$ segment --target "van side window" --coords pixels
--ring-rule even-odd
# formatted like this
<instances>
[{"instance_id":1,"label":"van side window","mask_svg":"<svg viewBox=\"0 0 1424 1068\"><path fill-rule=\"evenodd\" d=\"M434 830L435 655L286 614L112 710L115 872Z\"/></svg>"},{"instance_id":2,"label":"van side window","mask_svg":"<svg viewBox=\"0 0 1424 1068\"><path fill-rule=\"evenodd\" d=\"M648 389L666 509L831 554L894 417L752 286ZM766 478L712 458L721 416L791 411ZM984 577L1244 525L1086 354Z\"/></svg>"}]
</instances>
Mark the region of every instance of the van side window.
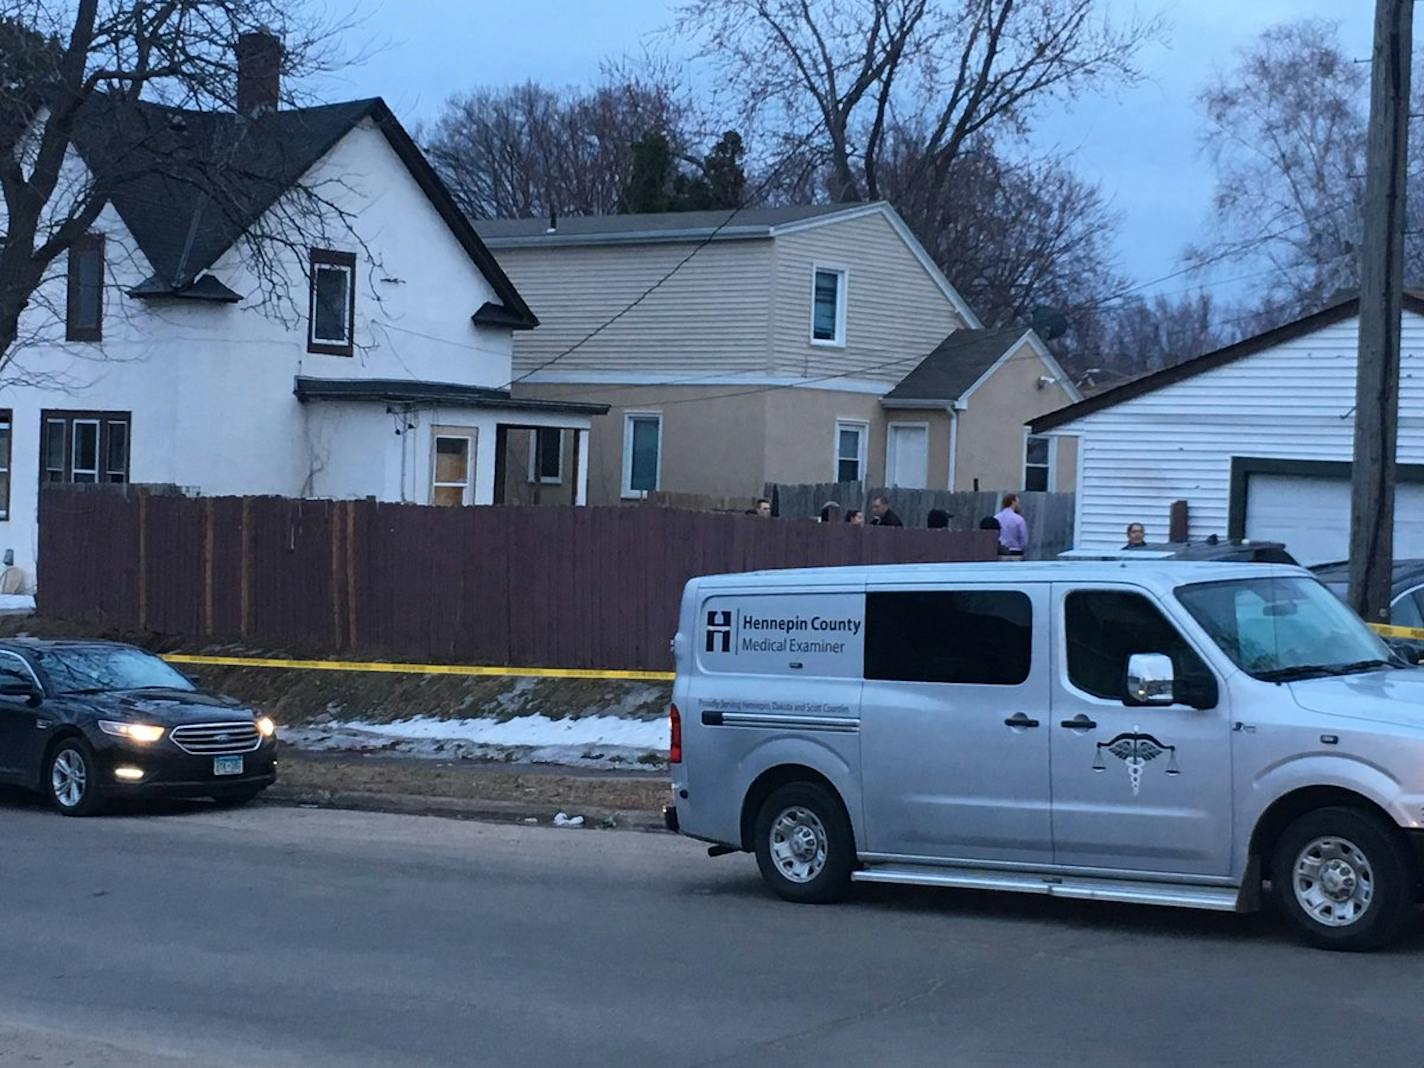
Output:
<instances>
[{"instance_id":1,"label":"van side window","mask_svg":"<svg viewBox=\"0 0 1424 1068\"><path fill-rule=\"evenodd\" d=\"M1089 590L1071 592L1065 600L1065 615L1068 677L1071 683L1082 692L1116 702L1123 699L1127 661L1135 653L1163 653L1172 659L1175 677L1199 693L1215 694L1215 680L1209 669L1172 624L1149 599L1139 594L1125 591Z\"/></svg>"},{"instance_id":2,"label":"van side window","mask_svg":"<svg viewBox=\"0 0 1424 1068\"><path fill-rule=\"evenodd\" d=\"M864 677L869 680L1019 686L1030 674L1032 640L1032 605L1027 595L1013 590L960 591L870 592L867 597Z\"/></svg>"}]
</instances>

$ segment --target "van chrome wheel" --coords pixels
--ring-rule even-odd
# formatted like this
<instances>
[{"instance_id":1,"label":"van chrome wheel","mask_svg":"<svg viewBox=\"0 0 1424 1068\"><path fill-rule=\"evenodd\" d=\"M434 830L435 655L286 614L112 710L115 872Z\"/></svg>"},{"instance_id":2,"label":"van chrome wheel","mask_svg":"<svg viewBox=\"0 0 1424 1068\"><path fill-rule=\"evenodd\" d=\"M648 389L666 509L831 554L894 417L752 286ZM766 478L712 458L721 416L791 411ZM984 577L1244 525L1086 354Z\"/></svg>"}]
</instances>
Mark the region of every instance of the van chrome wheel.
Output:
<instances>
[{"instance_id":1,"label":"van chrome wheel","mask_svg":"<svg viewBox=\"0 0 1424 1068\"><path fill-rule=\"evenodd\" d=\"M828 853L828 840L825 827L815 813L802 806L793 806L785 809L773 821L770 832L770 849L773 860L780 874L791 882L804 884L813 881L825 867Z\"/></svg>"},{"instance_id":2,"label":"van chrome wheel","mask_svg":"<svg viewBox=\"0 0 1424 1068\"><path fill-rule=\"evenodd\" d=\"M1370 860L1360 848L1345 838L1331 836L1314 838L1298 852L1292 875L1292 883L1296 899L1303 911L1320 925L1337 928L1347 927L1359 921L1367 912L1374 897L1375 877Z\"/></svg>"},{"instance_id":3,"label":"van chrome wheel","mask_svg":"<svg viewBox=\"0 0 1424 1068\"><path fill-rule=\"evenodd\" d=\"M51 788L56 802L64 808L75 808L83 799L87 790L88 770L82 754L75 748L65 748L56 755L51 767Z\"/></svg>"}]
</instances>

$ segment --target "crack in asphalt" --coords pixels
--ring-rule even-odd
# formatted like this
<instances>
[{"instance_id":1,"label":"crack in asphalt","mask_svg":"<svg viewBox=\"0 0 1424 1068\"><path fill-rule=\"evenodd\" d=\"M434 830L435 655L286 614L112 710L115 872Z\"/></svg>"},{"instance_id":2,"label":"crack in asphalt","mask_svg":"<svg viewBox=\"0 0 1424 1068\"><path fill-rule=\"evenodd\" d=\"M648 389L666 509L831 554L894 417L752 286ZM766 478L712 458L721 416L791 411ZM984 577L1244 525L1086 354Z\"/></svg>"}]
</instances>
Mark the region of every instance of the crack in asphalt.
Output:
<instances>
[{"instance_id":1,"label":"crack in asphalt","mask_svg":"<svg viewBox=\"0 0 1424 1068\"><path fill-rule=\"evenodd\" d=\"M689 1068L708 1068L733 1062L760 1051L766 1051L778 1046L803 1038L821 1034L897 1010L933 996L945 986L947 980L942 977L936 977L923 988L898 999L872 1006L862 1011L836 1018L821 1024L761 1041L735 1052L709 1060L694 1063Z\"/></svg>"}]
</instances>

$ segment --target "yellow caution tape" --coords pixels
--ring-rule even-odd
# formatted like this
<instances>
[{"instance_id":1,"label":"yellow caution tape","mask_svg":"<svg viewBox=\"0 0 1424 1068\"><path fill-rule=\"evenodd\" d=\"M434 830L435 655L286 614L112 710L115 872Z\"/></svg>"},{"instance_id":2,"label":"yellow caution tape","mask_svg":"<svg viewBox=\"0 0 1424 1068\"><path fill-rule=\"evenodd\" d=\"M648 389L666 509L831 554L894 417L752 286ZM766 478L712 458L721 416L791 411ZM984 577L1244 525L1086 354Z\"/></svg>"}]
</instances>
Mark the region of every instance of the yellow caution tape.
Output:
<instances>
[{"instance_id":1,"label":"yellow caution tape","mask_svg":"<svg viewBox=\"0 0 1424 1068\"><path fill-rule=\"evenodd\" d=\"M1416 628L1377 623L1369 623L1368 626L1378 634L1385 637L1402 638L1424 640L1424 628Z\"/></svg>"},{"instance_id":2,"label":"yellow caution tape","mask_svg":"<svg viewBox=\"0 0 1424 1068\"><path fill-rule=\"evenodd\" d=\"M274 658L170 654L162 658L168 662L178 664L306 670L486 677L556 678L630 681L671 682L676 676L671 672L544 668L341 661L333 660L298 660Z\"/></svg>"}]
</instances>

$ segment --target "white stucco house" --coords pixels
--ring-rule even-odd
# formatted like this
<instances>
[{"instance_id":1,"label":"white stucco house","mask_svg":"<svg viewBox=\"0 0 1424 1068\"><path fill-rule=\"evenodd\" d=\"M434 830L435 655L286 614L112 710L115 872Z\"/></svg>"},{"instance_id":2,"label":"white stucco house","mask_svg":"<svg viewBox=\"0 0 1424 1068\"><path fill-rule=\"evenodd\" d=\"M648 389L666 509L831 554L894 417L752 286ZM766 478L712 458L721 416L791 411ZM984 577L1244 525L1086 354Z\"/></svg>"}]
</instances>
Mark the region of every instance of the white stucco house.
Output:
<instances>
[{"instance_id":1,"label":"white stucco house","mask_svg":"<svg viewBox=\"0 0 1424 1068\"><path fill-rule=\"evenodd\" d=\"M1348 299L1276 329L1099 394L1029 422L1030 433L1078 440L1076 547L1087 549L1120 548L1128 522L1143 521L1150 541L1167 541L1172 503L1186 501L1190 539L1221 538L1281 541L1303 565L1343 560L1347 558L1358 336L1358 299ZM1402 332L1395 543L1396 558L1424 557L1424 293L1405 296Z\"/></svg>"},{"instance_id":2,"label":"white stucco house","mask_svg":"<svg viewBox=\"0 0 1424 1068\"><path fill-rule=\"evenodd\" d=\"M45 300L35 300L9 367L0 368L0 547L32 581L37 572L37 501L42 484L72 482L170 484L203 494L263 494L459 505L498 503L530 479L559 484L566 503L584 503L590 423L606 405L511 397L513 334L536 327L539 320L458 209L413 141L380 99L279 111L275 79L268 85L239 76L243 112L195 112L147 104L134 124L114 123L99 98L80 127L72 166L110 186L107 205L89 235L59 263ZM289 210L297 188L319 189L334 213L320 243L307 238L265 246L263 271L243 237ZM233 195L220 203L180 173L185 165L227 168ZM537 438L548 470L516 470L504 461L507 441ZM134 163L145 150L164 153L159 168Z\"/></svg>"}]
</instances>

